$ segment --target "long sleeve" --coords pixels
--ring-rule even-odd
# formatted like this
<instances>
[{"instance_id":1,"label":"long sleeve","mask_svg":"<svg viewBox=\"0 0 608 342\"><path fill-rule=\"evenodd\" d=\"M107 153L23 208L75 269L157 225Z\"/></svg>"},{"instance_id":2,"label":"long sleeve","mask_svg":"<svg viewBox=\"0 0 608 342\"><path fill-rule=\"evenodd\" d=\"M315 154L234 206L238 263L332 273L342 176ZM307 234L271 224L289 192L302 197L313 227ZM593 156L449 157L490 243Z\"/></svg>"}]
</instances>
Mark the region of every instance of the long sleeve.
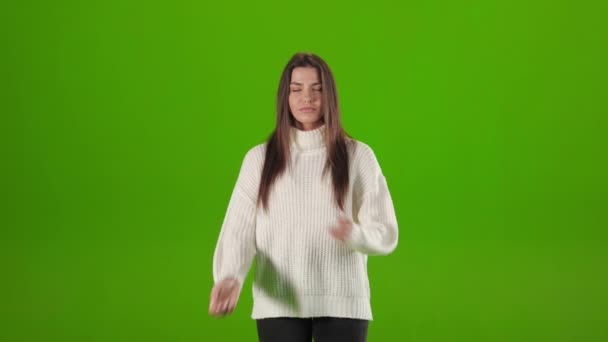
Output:
<instances>
[{"instance_id":1,"label":"long sleeve","mask_svg":"<svg viewBox=\"0 0 608 342\"><path fill-rule=\"evenodd\" d=\"M386 255L390 253L396 248L398 241L398 225L392 199L386 179L372 149L366 145L362 145L362 151L356 167L357 171L353 194L353 223L351 232L345 242L351 248L362 253L370 255Z\"/></svg>"},{"instance_id":2,"label":"long sleeve","mask_svg":"<svg viewBox=\"0 0 608 342\"><path fill-rule=\"evenodd\" d=\"M256 253L255 234L257 187L259 183L259 149L250 149L244 157L236 184L231 195L213 256L213 272L214 284L228 277L236 277L242 286L251 266L254 257Z\"/></svg>"}]
</instances>

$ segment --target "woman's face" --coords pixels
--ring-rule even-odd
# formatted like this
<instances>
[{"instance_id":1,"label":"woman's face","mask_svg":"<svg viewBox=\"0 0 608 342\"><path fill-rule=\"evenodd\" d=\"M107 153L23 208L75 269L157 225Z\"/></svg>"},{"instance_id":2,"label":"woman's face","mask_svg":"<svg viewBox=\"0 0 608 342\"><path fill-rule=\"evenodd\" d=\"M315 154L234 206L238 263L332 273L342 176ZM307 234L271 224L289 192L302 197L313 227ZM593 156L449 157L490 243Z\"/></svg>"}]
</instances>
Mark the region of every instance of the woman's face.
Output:
<instances>
[{"instance_id":1,"label":"woman's face","mask_svg":"<svg viewBox=\"0 0 608 342\"><path fill-rule=\"evenodd\" d=\"M322 85L316 68L312 67L297 67L292 70L290 86L289 101L289 105L296 121L296 126L301 129L308 130L316 128L322 125Z\"/></svg>"}]
</instances>

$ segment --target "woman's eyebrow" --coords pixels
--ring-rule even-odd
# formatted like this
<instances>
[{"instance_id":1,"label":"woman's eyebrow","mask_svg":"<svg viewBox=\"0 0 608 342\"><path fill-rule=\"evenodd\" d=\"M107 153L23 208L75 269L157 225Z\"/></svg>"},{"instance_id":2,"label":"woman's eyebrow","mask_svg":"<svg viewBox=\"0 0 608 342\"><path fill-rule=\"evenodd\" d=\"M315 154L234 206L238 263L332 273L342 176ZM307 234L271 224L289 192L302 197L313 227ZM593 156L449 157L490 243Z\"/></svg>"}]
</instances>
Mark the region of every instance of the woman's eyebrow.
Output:
<instances>
[{"instance_id":1,"label":"woman's eyebrow","mask_svg":"<svg viewBox=\"0 0 608 342\"><path fill-rule=\"evenodd\" d=\"M289 84L298 85L303 85L302 83L296 82L292 82ZM321 84L321 82L316 82L314 83L310 84L313 85Z\"/></svg>"}]
</instances>

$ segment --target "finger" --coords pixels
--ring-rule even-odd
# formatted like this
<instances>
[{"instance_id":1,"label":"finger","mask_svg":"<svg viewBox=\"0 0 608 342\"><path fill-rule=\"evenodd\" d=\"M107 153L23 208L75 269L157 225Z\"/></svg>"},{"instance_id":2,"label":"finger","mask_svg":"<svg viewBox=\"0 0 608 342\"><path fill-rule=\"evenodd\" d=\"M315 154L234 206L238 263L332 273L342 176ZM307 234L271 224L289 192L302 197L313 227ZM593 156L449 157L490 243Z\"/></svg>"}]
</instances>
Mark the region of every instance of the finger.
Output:
<instances>
[{"instance_id":1,"label":"finger","mask_svg":"<svg viewBox=\"0 0 608 342\"><path fill-rule=\"evenodd\" d=\"M235 305L235 300L238 295L238 293L237 289L234 289L230 294L230 295L227 300L227 307L226 309L229 314L233 309Z\"/></svg>"},{"instance_id":2,"label":"finger","mask_svg":"<svg viewBox=\"0 0 608 342\"><path fill-rule=\"evenodd\" d=\"M213 298L210 300L209 307L209 312L212 313L214 312L215 304L215 302Z\"/></svg>"},{"instance_id":3,"label":"finger","mask_svg":"<svg viewBox=\"0 0 608 342\"><path fill-rule=\"evenodd\" d=\"M220 312L220 306L221 302L220 302L217 300L216 300L213 305L212 310L211 310L214 315L218 315Z\"/></svg>"},{"instance_id":4,"label":"finger","mask_svg":"<svg viewBox=\"0 0 608 342\"><path fill-rule=\"evenodd\" d=\"M221 313L221 302L216 302L214 306L214 307L213 311L214 315L220 315Z\"/></svg>"},{"instance_id":5,"label":"finger","mask_svg":"<svg viewBox=\"0 0 608 342\"><path fill-rule=\"evenodd\" d=\"M216 300L216 304L215 311L221 314L222 304L224 301L225 292L226 292L223 284L221 284L218 288Z\"/></svg>"},{"instance_id":6,"label":"finger","mask_svg":"<svg viewBox=\"0 0 608 342\"><path fill-rule=\"evenodd\" d=\"M223 310L224 300L220 299L221 300L218 300L216 307L216 311L218 314L222 314L223 312Z\"/></svg>"},{"instance_id":7,"label":"finger","mask_svg":"<svg viewBox=\"0 0 608 342\"><path fill-rule=\"evenodd\" d=\"M214 298L210 306L210 311L215 314L217 314L218 310L219 300L216 298Z\"/></svg>"},{"instance_id":8,"label":"finger","mask_svg":"<svg viewBox=\"0 0 608 342\"><path fill-rule=\"evenodd\" d=\"M217 297L220 302L223 301L225 294L225 286L223 284L218 287L218 292Z\"/></svg>"},{"instance_id":9,"label":"finger","mask_svg":"<svg viewBox=\"0 0 608 342\"><path fill-rule=\"evenodd\" d=\"M233 298L231 298L228 303L227 309L227 313L232 313L234 309L235 305L235 302Z\"/></svg>"},{"instance_id":10,"label":"finger","mask_svg":"<svg viewBox=\"0 0 608 342\"><path fill-rule=\"evenodd\" d=\"M225 314L229 314L230 312L230 301L231 300L227 299L224 304L223 313Z\"/></svg>"},{"instance_id":11,"label":"finger","mask_svg":"<svg viewBox=\"0 0 608 342\"><path fill-rule=\"evenodd\" d=\"M340 230L336 232L336 235L337 239L342 240L343 240L345 233L344 229L340 229Z\"/></svg>"},{"instance_id":12,"label":"finger","mask_svg":"<svg viewBox=\"0 0 608 342\"><path fill-rule=\"evenodd\" d=\"M213 286L210 297L210 301L211 300L217 297L218 287L216 284L215 286Z\"/></svg>"},{"instance_id":13,"label":"finger","mask_svg":"<svg viewBox=\"0 0 608 342\"><path fill-rule=\"evenodd\" d=\"M330 233L332 236L337 238L338 237L337 232L335 229L331 229L330 232Z\"/></svg>"},{"instance_id":14,"label":"finger","mask_svg":"<svg viewBox=\"0 0 608 342\"><path fill-rule=\"evenodd\" d=\"M218 298L217 297L217 288L213 287L215 288L212 291L210 301L210 309L211 311L215 311Z\"/></svg>"},{"instance_id":15,"label":"finger","mask_svg":"<svg viewBox=\"0 0 608 342\"><path fill-rule=\"evenodd\" d=\"M218 314L217 305L217 303L212 303L214 304L210 306L209 313L214 316Z\"/></svg>"},{"instance_id":16,"label":"finger","mask_svg":"<svg viewBox=\"0 0 608 342\"><path fill-rule=\"evenodd\" d=\"M231 298L230 301L229 310L232 311L234 310L238 301L239 293L237 293L235 292Z\"/></svg>"}]
</instances>

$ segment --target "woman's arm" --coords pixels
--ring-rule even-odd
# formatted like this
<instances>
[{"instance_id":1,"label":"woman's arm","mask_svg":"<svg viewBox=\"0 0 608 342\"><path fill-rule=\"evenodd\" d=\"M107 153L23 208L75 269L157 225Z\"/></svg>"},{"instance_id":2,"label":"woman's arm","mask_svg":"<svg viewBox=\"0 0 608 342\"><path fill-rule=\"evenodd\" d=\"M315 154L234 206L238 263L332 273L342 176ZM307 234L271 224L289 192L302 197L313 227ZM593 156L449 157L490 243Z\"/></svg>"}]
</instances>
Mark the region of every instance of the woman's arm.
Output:
<instances>
[{"instance_id":1,"label":"woman's arm","mask_svg":"<svg viewBox=\"0 0 608 342\"><path fill-rule=\"evenodd\" d=\"M357 172L353 192L353 217L352 228L345 241L348 246L362 253L370 255L386 255L390 253L396 248L398 241L398 225L392 199L386 179L372 149L363 143L360 147L362 150L356 168Z\"/></svg>"},{"instance_id":2,"label":"woman's arm","mask_svg":"<svg viewBox=\"0 0 608 342\"><path fill-rule=\"evenodd\" d=\"M256 205L257 179L258 151L254 149L249 150L243 160L237 181L232 193L214 252L213 261L213 272L214 284L227 278L236 278L242 286L256 254L255 239Z\"/></svg>"}]
</instances>

